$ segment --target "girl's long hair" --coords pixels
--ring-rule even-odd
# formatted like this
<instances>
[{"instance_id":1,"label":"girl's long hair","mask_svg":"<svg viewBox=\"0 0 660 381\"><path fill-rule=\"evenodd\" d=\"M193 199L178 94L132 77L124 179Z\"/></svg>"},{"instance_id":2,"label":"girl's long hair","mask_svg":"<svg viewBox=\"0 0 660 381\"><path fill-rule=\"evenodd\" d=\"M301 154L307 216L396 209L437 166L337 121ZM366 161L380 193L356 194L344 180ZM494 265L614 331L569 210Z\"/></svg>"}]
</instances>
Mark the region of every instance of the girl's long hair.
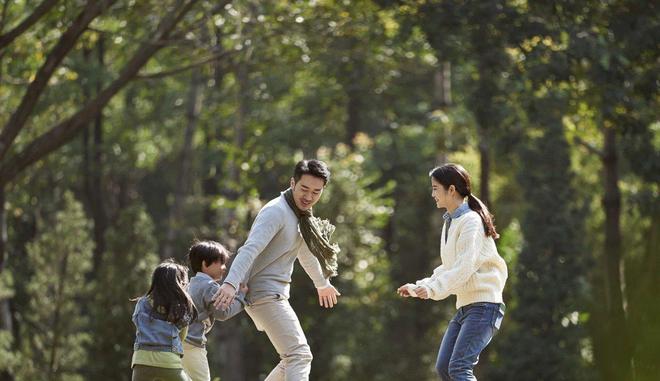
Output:
<instances>
[{"instance_id":1,"label":"girl's long hair","mask_svg":"<svg viewBox=\"0 0 660 381\"><path fill-rule=\"evenodd\" d=\"M187 268L174 262L170 259L163 262L157 266L153 273L151 285L145 296L150 298L153 302L153 312L179 327L186 326L198 316L193 302L185 288L188 282Z\"/></svg>"},{"instance_id":2,"label":"girl's long hair","mask_svg":"<svg viewBox=\"0 0 660 381\"><path fill-rule=\"evenodd\" d=\"M461 165L449 163L435 168L428 174L432 177L447 190L452 184L463 198L467 197L470 209L478 213L482 220L486 236L492 237L495 239L500 238L493 223L494 216L489 211L485 204L478 198L472 194L470 177L467 171Z\"/></svg>"}]
</instances>

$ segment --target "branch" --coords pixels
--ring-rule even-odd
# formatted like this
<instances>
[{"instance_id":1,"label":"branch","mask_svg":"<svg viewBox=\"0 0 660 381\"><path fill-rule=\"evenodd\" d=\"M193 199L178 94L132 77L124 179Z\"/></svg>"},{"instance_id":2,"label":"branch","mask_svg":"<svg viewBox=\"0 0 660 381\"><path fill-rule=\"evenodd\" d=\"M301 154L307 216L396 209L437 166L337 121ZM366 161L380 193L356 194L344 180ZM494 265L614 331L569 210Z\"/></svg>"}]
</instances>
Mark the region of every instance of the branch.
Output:
<instances>
[{"instance_id":1,"label":"branch","mask_svg":"<svg viewBox=\"0 0 660 381\"><path fill-rule=\"evenodd\" d=\"M53 49L48 55L46 60L37 73L34 80L29 86L18 107L5 126L0 136L0 161L4 158L9 148L18 134L25 124L35 107L38 100L47 86L49 80L59 65L66 56L73 48L79 38L86 29L88 25L110 5L118 0L103 0L99 1L89 1L86 6L76 18L72 24L62 35Z\"/></svg>"},{"instance_id":2,"label":"branch","mask_svg":"<svg viewBox=\"0 0 660 381\"><path fill-rule=\"evenodd\" d=\"M573 137L573 142L585 148L591 153L596 155L602 159L605 155L605 153L594 145L588 142L577 136Z\"/></svg>"},{"instance_id":3,"label":"branch","mask_svg":"<svg viewBox=\"0 0 660 381\"><path fill-rule=\"evenodd\" d=\"M160 71L160 72L140 74L136 76L136 79L145 80L158 79L173 75L178 74L197 67L202 66L208 63L216 61L220 61L220 59L230 55L234 52L231 52L226 51L221 53L216 54L194 63L177 68L169 70Z\"/></svg>"},{"instance_id":4,"label":"branch","mask_svg":"<svg viewBox=\"0 0 660 381\"><path fill-rule=\"evenodd\" d=\"M82 109L68 119L63 121L35 139L20 152L4 160L0 167L0 187L12 181L21 171L63 145L73 138L77 132L84 128L130 80L136 76L139 71L146 63L162 46L159 41L166 39L182 18L198 0L188 0L186 1L179 1L177 6L164 17L153 36L142 43L128 63L124 67L115 81L98 94L96 98L87 103Z\"/></svg>"},{"instance_id":5,"label":"branch","mask_svg":"<svg viewBox=\"0 0 660 381\"><path fill-rule=\"evenodd\" d=\"M44 15L53 7L56 5L59 0L44 0L41 4L36 7L32 14L31 14L17 26L8 32L4 34L0 35L0 50L4 49L7 46L15 39L23 33L33 25Z\"/></svg>"}]
</instances>

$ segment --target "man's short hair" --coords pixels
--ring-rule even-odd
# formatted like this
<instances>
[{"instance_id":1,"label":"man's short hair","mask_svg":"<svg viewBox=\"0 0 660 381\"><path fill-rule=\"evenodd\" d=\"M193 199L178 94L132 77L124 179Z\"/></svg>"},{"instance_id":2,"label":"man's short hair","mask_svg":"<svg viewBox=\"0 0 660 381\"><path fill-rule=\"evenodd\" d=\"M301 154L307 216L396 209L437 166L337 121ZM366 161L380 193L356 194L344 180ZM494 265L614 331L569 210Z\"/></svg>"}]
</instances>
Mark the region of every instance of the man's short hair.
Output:
<instances>
[{"instance_id":1,"label":"man's short hair","mask_svg":"<svg viewBox=\"0 0 660 381\"><path fill-rule=\"evenodd\" d=\"M307 174L321 179L324 181L324 185L326 185L330 178L330 171L327 166L325 162L319 160L313 159L308 160L302 160L297 163L295 167L293 176L295 181L298 182L303 175Z\"/></svg>"},{"instance_id":2,"label":"man's short hair","mask_svg":"<svg viewBox=\"0 0 660 381\"><path fill-rule=\"evenodd\" d=\"M223 264L227 263L231 255L231 253L220 243L213 241L195 241L189 250L188 257L192 271L196 273L202 271L202 263L205 263L207 267L216 262L219 261Z\"/></svg>"}]
</instances>

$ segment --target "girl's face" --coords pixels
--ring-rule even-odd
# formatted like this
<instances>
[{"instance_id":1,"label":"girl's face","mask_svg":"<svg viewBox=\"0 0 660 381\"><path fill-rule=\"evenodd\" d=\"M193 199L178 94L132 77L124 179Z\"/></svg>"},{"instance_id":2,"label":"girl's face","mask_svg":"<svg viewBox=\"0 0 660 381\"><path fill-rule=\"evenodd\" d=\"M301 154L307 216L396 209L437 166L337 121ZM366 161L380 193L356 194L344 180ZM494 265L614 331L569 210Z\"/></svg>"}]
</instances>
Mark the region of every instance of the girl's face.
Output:
<instances>
[{"instance_id":1,"label":"girl's face","mask_svg":"<svg viewBox=\"0 0 660 381\"><path fill-rule=\"evenodd\" d=\"M431 177L432 194L431 195L435 201L437 208L447 208L451 205L455 191L453 184L447 189L441 184L435 180L435 178Z\"/></svg>"}]
</instances>

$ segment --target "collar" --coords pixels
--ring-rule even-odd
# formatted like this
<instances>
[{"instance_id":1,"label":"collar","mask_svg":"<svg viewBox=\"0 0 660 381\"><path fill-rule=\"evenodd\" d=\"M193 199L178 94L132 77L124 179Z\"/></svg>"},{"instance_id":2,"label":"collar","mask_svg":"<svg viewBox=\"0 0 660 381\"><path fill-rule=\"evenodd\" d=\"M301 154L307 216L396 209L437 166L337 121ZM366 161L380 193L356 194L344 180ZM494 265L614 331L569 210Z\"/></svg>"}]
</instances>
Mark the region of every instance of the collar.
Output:
<instances>
[{"instance_id":1,"label":"collar","mask_svg":"<svg viewBox=\"0 0 660 381\"><path fill-rule=\"evenodd\" d=\"M209 275L205 273L200 271L195 274L195 277L205 278L209 280L213 280L213 278L209 276Z\"/></svg>"},{"instance_id":2,"label":"collar","mask_svg":"<svg viewBox=\"0 0 660 381\"><path fill-rule=\"evenodd\" d=\"M443 215L444 220L446 221L455 219L467 213L471 210L469 206L466 202L464 202L457 208L452 212L451 213L447 212Z\"/></svg>"}]
</instances>

